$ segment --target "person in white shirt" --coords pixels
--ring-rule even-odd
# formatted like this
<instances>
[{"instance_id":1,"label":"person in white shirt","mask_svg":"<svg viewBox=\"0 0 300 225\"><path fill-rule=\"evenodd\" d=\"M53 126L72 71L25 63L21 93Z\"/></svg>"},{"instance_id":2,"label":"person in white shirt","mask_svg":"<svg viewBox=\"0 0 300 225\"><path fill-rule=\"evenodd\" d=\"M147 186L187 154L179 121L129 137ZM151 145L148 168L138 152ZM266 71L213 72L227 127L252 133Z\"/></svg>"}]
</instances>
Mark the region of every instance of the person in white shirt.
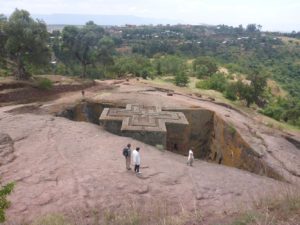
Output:
<instances>
[{"instance_id":1,"label":"person in white shirt","mask_svg":"<svg viewBox=\"0 0 300 225\"><path fill-rule=\"evenodd\" d=\"M141 158L140 160L140 155L139 151L140 149L138 146L134 151L133 149L132 156L132 160L134 164L135 165L134 170L137 174L141 173L139 171Z\"/></svg>"},{"instance_id":2,"label":"person in white shirt","mask_svg":"<svg viewBox=\"0 0 300 225\"><path fill-rule=\"evenodd\" d=\"M189 151L187 163L187 165L192 166L194 159L193 151L191 150L193 149L192 147Z\"/></svg>"}]
</instances>

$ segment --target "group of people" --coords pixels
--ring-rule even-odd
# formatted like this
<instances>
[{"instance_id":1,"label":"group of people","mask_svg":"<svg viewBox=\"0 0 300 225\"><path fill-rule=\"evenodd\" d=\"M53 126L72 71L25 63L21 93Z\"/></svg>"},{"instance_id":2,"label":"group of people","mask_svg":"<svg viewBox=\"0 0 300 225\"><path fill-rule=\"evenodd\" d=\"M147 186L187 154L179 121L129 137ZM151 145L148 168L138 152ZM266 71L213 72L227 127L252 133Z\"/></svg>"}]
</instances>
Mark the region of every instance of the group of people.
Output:
<instances>
[{"instance_id":1,"label":"group of people","mask_svg":"<svg viewBox=\"0 0 300 225\"><path fill-rule=\"evenodd\" d=\"M136 149L132 151L131 148L131 144L129 143L123 150L123 154L125 158L126 164L126 168L127 170L131 170L131 161L132 161L134 166L134 170L136 174L141 174L140 169L141 158L140 155L140 148L138 147L136 147ZM187 165L192 166L194 159L193 149L192 147L189 151L187 162Z\"/></svg>"},{"instance_id":2,"label":"group of people","mask_svg":"<svg viewBox=\"0 0 300 225\"><path fill-rule=\"evenodd\" d=\"M140 174L141 172L139 171L140 167L141 160L140 155L140 148L138 147L136 147L136 149L132 151L131 148L131 144L128 144L123 150L123 154L125 158L126 162L126 166L127 170L131 170L130 164L131 166L131 159L134 165L134 170L136 174Z\"/></svg>"}]
</instances>

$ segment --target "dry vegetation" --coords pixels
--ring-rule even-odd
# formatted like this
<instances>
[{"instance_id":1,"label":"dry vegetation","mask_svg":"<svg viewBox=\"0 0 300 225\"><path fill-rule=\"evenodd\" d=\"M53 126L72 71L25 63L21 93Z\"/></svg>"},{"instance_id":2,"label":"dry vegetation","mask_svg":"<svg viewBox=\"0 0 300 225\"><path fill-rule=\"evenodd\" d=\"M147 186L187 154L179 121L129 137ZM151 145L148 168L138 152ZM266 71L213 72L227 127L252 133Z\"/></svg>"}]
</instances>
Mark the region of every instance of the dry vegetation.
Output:
<instances>
[{"instance_id":1,"label":"dry vegetation","mask_svg":"<svg viewBox=\"0 0 300 225\"><path fill-rule=\"evenodd\" d=\"M300 225L300 194L287 193L284 197L271 199L262 200L256 204L254 210L242 213L236 217L233 223L227 225Z\"/></svg>"},{"instance_id":2,"label":"dry vegetation","mask_svg":"<svg viewBox=\"0 0 300 225\"><path fill-rule=\"evenodd\" d=\"M170 210L165 201L158 202L154 202L147 207L139 208L133 202L129 203L125 211L120 211L112 209L108 209L101 211L94 210L93 212L88 213L84 213L75 209L71 215L65 216L61 214L52 214L41 217L32 223L27 225L85 225L89 224L94 225L193 225L191 224L198 225L300 225L300 195L289 191L281 197L262 199L254 203L253 209L251 210L242 211L234 215L230 215L220 218L215 216L205 217L201 214L201 210L196 209L191 212L185 211L183 207L179 212L175 213ZM8 225L18 225L20 224L9 223Z\"/></svg>"}]
</instances>

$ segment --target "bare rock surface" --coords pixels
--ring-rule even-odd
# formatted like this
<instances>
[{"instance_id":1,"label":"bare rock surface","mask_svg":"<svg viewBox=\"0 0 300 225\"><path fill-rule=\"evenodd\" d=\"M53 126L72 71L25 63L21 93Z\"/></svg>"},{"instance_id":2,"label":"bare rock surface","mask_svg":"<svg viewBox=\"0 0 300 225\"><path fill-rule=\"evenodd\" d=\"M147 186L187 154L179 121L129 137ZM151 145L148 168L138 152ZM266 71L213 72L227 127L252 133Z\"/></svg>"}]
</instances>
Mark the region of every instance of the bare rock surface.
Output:
<instances>
[{"instance_id":1,"label":"bare rock surface","mask_svg":"<svg viewBox=\"0 0 300 225\"><path fill-rule=\"evenodd\" d=\"M150 202L164 202L173 211L200 209L203 215L221 214L225 211L231 213L239 211L243 208L251 207L251 203L263 197L282 194L299 184L299 173L300 151L292 144L282 137L280 131L272 132L254 120L236 111L214 103L193 98L189 96L175 93L170 99L164 92L156 91L148 87L120 83L117 89L101 91L91 89L86 91L86 97L104 102L117 102L121 104L134 103L157 104L163 107L204 107L215 111L225 120L234 124L236 128L255 149L260 152L267 163L272 163L283 175L289 183L280 181L238 169L199 160L195 160L193 168L186 166L186 157L165 151L160 151L154 147L126 137L121 137L107 132L100 126L85 122L76 122L50 115L61 109L65 105L82 99L79 92L62 95L59 99L39 105L39 114L15 110L25 105L4 107L0 108L0 123L1 133L8 134L11 138L4 135L3 142L5 146L13 146L15 159L0 166L0 175L4 182L15 181L16 185L14 192L9 197L12 203L7 212L9 222L31 221L38 216L55 212L63 212L70 216L75 209L83 212L102 211L108 208L120 210L132 202L140 207L150 207ZM126 170L122 150L127 143L131 143L133 147L140 146L142 162L141 169L142 175L137 176L131 171Z\"/></svg>"},{"instance_id":2,"label":"bare rock surface","mask_svg":"<svg viewBox=\"0 0 300 225\"><path fill-rule=\"evenodd\" d=\"M16 181L16 189L10 197L12 204L8 211L8 217L14 220L33 219L37 216L51 212L70 212L78 207L87 210L102 209L108 205L112 206L125 205L129 202L146 202L149 197L157 200L166 199L170 206L176 208L181 205L188 210L192 210L196 205L205 211L209 212L213 211L220 212L225 209L235 211L238 204L249 202L255 197L276 192L285 188L286 184L265 177L261 177L244 171L201 161L196 161L194 167L187 167L184 157L168 152L161 152L153 147L128 138L116 136L105 131L99 126L83 122L73 122L63 118L57 118L47 115L24 114L8 116L0 121L0 126L16 140L15 147L17 158L12 162L1 167L1 175L5 181ZM139 179L132 171L125 170L125 162L121 153L122 147L128 142L141 147L142 164L148 167L140 169L143 173Z\"/></svg>"}]
</instances>

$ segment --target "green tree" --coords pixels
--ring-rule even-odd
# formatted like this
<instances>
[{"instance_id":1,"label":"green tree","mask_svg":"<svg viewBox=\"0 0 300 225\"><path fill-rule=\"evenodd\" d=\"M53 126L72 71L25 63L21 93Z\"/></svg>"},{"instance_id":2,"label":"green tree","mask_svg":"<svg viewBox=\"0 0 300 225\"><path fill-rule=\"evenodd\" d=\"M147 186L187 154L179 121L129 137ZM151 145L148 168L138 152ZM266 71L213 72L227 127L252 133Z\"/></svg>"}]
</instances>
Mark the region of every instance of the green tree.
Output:
<instances>
[{"instance_id":1,"label":"green tree","mask_svg":"<svg viewBox=\"0 0 300 225\"><path fill-rule=\"evenodd\" d=\"M181 72L177 74L176 73L175 80L175 84L178 86L187 86L187 85L189 82L189 78L185 72Z\"/></svg>"},{"instance_id":2,"label":"green tree","mask_svg":"<svg viewBox=\"0 0 300 225\"><path fill-rule=\"evenodd\" d=\"M56 30L55 30L49 35L51 35L50 40L50 44L52 48L52 51L55 57L60 59L64 56L60 55L62 54L61 49L61 43L62 45L60 38L61 40L61 32Z\"/></svg>"},{"instance_id":3,"label":"green tree","mask_svg":"<svg viewBox=\"0 0 300 225\"><path fill-rule=\"evenodd\" d=\"M2 61L6 54L5 53L5 42L6 44L7 36L5 31L7 24L7 19L4 15L0 14L0 62Z\"/></svg>"},{"instance_id":4,"label":"green tree","mask_svg":"<svg viewBox=\"0 0 300 225\"><path fill-rule=\"evenodd\" d=\"M140 55L132 55L134 56L126 57L121 57L117 58L114 67L115 74L116 72L118 76L122 76L127 74L131 74L135 76L142 76L146 77L151 73L152 69L151 64L149 59Z\"/></svg>"},{"instance_id":5,"label":"green tree","mask_svg":"<svg viewBox=\"0 0 300 225\"><path fill-rule=\"evenodd\" d=\"M114 64L114 60L112 56L112 54L114 51L114 42L110 37L106 36L105 36L99 41L98 46L99 51L98 53L98 57L97 57L99 61L104 67L106 69L107 66L110 66Z\"/></svg>"},{"instance_id":6,"label":"green tree","mask_svg":"<svg viewBox=\"0 0 300 225\"><path fill-rule=\"evenodd\" d=\"M262 27L260 25L252 24L248 24L246 28L246 31L250 33L254 33L258 31L260 31L258 30Z\"/></svg>"},{"instance_id":7,"label":"green tree","mask_svg":"<svg viewBox=\"0 0 300 225\"><path fill-rule=\"evenodd\" d=\"M234 95L238 96L240 100L245 100L248 108L252 103L255 103L260 106L262 106L262 104L264 96L265 89L267 85L267 76L260 66L256 66L258 65L253 63L249 66L248 70L249 74L248 74L247 78L250 83L245 83L240 80L235 83L231 84L226 87L225 96L226 97L230 99L235 100L235 99Z\"/></svg>"},{"instance_id":8,"label":"green tree","mask_svg":"<svg viewBox=\"0 0 300 225\"><path fill-rule=\"evenodd\" d=\"M5 48L11 60L15 63L16 69L15 75L17 79L28 79L30 76L26 69L26 65L44 65L49 63L50 56L50 52L47 46L48 34L45 23L41 21L37 20L38 21L33 20L28 12L24 10L19 10L17 8L9 18L5 30L7 37Z\"/></svg>"},{"instance_id":9,"label":"green tree","mask_svg":"<svg viewBox=\"0 0 300 225\"><path fill-rule=\"evenodd\" d=\"M198 79L200 79L209 74L209 71L207 66L203 65L199 65L196 70L196 75Z\"/></svg>"},{"instance_id":10,"label":"green tree","mask_svg":"<svg viewBox=\"0 0 300 225\"><path fill-rule=\"evenodd\" d=\"M160 76L161 75L162 75L161 67L161 63L159 60L156 64L156 74Z\"/></svg>"},{"instance_id":11,"label":"green tree","mask_svg":"<svg viewBox=\"0 0 300 225\"><path fill-rule=\"evenodd\" d=\"M237 100L237 92L235 83L229 83L226 87L224 94L225 98L229 99L233 101Z\"/></svg>"},{"instance_id":12,"label":"green tree","mask_svg":"<svg viewBox=\"0 0 300 225\"><path fill-rule=\"evenodd\" d=\"M159 58L157 63L161 63L160 64L161 73L165 75L175 75L179 73L181 73L185 71L186 67L185 61L181 58L177 56L172 55L169 55Z\"/></svg>"},{"instance_id":13,"label":"green tree","mask_svg":"<svg viewBox=\"0 0 300 225\"><path fill-rule=\"evenodd\" d=\"M224 75L225 74L220 73L216 73L207 79L202 81L198 81L196 84L196 86L197 88L208 89L216 90L220 92L222 92L224 91L226 87L228 82Z\"/></svg>"},{"instance_id":14,"label":"green tree","mask_svg":"<svg viewBox=\"0 0 300 225\"><path fill-rule=\"evenodd\" d=\"M194 60L193 64L193 68L194 72L198 73L201 76L203 76L205 72L206 74L204 75L210 76L215 73L216 73L218 69L216 61L213 58L209 57L198 57L198 58Z\"/></svg>"},{"instance_id":15,"label":"green tree","mask_svg":"<svg viewBox=\"0 0 300 225\"><path fill-rule=\"evenodd\" d=\"M99 61L98 57L101 52L101 43L107 40L98 41L103 38L104 30L103 28L97 25L91 21L86 23L86 25L80 28L73 26L67 26L63 29L62 34L62 39L63 43L62 46L62 50L64 53L64 60L68 61L72 60L76 61L80 63L82 67L82 77L86 77L87 66L92 65Z\"/></svg>"},{"instance_id":16,"label":"green tree","mask_svg":"<svg viewBox=\"0 0 300 225\"><path fill-rule=\"evenodd\" d=\"M250 106L254 101L253 94L253 90L250 85L246 84L239 80L236 84L237 95L238 95L241 100L245 100L247 105L247 107L251 107Z\"/></svg>"},{"instance_id":17,"label":"green tree","mask_svg":"<svg viewBox=\"0 0 300 225\"><path fill-rule=\"evenodd\" d=\"M262 68L256 65L250 65L250 71L248 77L247 75L247 79L251 81L250 88L251 86L251 93L253 101L254 102L256 102L259 106L260 101L263 96L263 94L267 85L267 76L262 69Z\"/></svg>"}]
</instances>

